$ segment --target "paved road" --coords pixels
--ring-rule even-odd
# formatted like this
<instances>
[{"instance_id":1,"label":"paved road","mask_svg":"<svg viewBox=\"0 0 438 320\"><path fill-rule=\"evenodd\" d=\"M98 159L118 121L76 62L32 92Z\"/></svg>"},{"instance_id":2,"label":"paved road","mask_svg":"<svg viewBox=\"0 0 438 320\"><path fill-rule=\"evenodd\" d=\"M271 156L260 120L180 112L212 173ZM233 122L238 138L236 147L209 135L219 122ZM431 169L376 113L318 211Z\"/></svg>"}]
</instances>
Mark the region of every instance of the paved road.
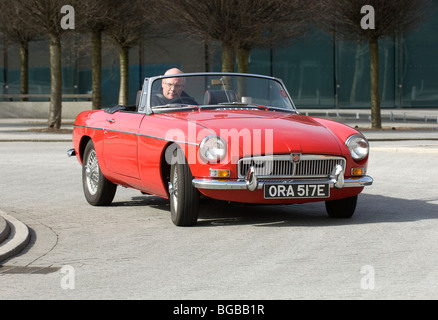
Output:
<instances>
[{"instance_id":1,"label":"paved road","mask_svg":"<svg viewBox=\"0 0 438 320\"><path fill-rule=\"evenodd\" d=\"M12 215L30 227L32 235L31 244L22 254L3 263L0 275L0 299L137 299L359 299L438 298L438 195L436 185L438 179L436 142L421 141L429 147L421 148L411 142L385 143L374 142L368 173L376 180L361 196L355 216L347 221L328 219L323 204L284 206L202 205L199 225L191 228L177 228L170 221L168 201L155 197L142 195L137 191L119 188L113 206L95 209L87 204L82 193L80 166L76 160L67 158L66 151L70 146L69 142L36 143L0 142L0 210Z\"/></svg>"}]
</instances>

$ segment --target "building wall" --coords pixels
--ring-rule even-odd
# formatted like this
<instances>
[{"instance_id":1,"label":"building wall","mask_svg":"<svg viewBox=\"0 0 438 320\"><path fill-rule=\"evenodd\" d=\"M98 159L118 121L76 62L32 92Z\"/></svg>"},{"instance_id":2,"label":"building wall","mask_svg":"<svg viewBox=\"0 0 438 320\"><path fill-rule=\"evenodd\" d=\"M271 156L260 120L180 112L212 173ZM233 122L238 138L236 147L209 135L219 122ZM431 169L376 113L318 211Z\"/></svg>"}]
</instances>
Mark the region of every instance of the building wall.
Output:
<instances>
[{"instance_id":1,"label":"building wall","mask_svg":"<svg viewBox=\"0 0 438 320\"><path fill-rule=\"evenodd\" d=\"M287 47L277 46L270 49L252 49L250 61L250 72L275 76L283 79L298 108L369 108L370 93L369 54L367 43L342 42L315 29L303 39ZM380 40L380 80L381 102L383 108L410 108L429 107L438 108L438 12L433 17L424 23L414 32L399 38ZM221 71L221 57L220 44L203 42L188 38L181 34L174 37L151 41L131 50L130 55L130 102L134 104L137 91L141 85L143 78L161 74L171 67L178 67L186 72L209 71ZM65 93L89 93L91 89L91 65L89 36L77 35L63 39L63 89ZM47 41L39 41L30 43L30 93L50 93L50 73ZM102 86L103 107L118 104L119 76L118 56L116 48L108 40L104 42ZM19 93L19 47L8 43L6 61L3 40L0 38L0 93Z\"/></svg>"}]
</instances>

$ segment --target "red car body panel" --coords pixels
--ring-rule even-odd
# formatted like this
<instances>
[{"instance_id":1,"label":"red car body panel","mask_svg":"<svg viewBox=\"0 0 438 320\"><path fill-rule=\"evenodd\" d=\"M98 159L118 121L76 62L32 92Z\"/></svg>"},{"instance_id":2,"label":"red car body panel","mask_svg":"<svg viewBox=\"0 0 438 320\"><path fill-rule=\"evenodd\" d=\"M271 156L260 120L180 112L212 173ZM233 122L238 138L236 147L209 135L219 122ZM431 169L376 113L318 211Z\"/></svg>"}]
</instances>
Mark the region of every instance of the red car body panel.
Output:
<instances>
[{"instance_id":1,"label":"red car body panel","mask_svg":"<svg viewBox=\"0 0 438 320\"><path fill-rule=\"evenodd\" d=\"M209 134L218 134L229 131L229 142L248 133L253 137L255 132L259 133L260 148L259 155L263 155L266 148L265 144L267 132L272 135L272 154L288 154L293 153L338 155L349 159L349 149L340 141L357 132L351 128L335 122L299 115L261 110L251 111L211 111L194 111L165 114L149 115L133 112L119 112L112 114L101 111L85 111L76 118L73 140L76 153L80 155L81 141L89 138L93 140L103 174L110 180L117 184L138 189L142 191L163 197L168 197L168 192L162 174L162 165L166 148L173 143L177 143L186 154L194 178L209 178L209 168L230 168L230 178L237 179L237 165L232 162L245 156L257 155L254 149L244 150L242 140L238 150L229 150L229 162L201 166L197 151L200 141ZM298 203L304 201L297 199L286 199L265 200L261 190L252 191L244 190L213 190L199 189L202 193L210 197L222 200L261 203ZM359 194L364 187L333 190L331 194L334 199ZM350 160L347 164L346 172L350 172L353 166L364 166L367 162L354 163ZM336 135L329 129L335 129ZM316 201L308 199L304 202Z\"/></svg>"}]
</instances>

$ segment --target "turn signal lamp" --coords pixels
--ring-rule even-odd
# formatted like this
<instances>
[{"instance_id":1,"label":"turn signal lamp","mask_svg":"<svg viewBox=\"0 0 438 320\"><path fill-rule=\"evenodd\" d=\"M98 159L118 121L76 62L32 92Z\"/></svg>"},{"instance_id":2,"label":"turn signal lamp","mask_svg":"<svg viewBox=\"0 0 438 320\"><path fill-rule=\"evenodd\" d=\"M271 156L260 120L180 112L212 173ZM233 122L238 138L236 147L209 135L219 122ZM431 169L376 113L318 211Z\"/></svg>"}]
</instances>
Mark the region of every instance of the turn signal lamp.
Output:
<instances>
[{"instance_id":1,"label":"turn signal lamp","mask_svg":"<svg viewBox=\"0 0 438 320\"><path fill-rule=\"evenodd\" d=\"M365 174L365 168L352 168L351 172L352 176L364 176Z\"/></svg>"},{"instance_id":2,"label":"turn signal lamp","mask_svg":"<svg viewBox=\"0 0 438 320\"><path fill-rule=\"evenodd\" d=\"M230 170L224 169L210 169L210 177L225 178L229 177L230 175Z\"/></svg>"}]
</instances>

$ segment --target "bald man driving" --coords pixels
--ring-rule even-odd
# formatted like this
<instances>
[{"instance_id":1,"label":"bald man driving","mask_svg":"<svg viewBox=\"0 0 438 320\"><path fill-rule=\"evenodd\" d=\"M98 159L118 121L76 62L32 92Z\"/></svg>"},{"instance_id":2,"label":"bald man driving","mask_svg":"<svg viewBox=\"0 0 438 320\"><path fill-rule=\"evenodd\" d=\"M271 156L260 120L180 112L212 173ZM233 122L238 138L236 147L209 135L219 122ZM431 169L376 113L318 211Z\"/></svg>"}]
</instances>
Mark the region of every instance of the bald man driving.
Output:
<instances>
[{"instance_id":1,"label":"bald man driving","mask_svg":"<svg viewBox=\"0 0 438 320\"><path fill-rule=\"evenodd\" d=\"M152 102L152 106L155 106L171 104L186 104L197 105L196 101L191 97L184 92L184 88L185 82L183 77L177 77L173 78L164 78L162 81L162 92L158 93L153 96ZM173 68L166 71L164 75L172 75L183 74L183 71L176 68Z\"/></svg>"}]
</instances>

